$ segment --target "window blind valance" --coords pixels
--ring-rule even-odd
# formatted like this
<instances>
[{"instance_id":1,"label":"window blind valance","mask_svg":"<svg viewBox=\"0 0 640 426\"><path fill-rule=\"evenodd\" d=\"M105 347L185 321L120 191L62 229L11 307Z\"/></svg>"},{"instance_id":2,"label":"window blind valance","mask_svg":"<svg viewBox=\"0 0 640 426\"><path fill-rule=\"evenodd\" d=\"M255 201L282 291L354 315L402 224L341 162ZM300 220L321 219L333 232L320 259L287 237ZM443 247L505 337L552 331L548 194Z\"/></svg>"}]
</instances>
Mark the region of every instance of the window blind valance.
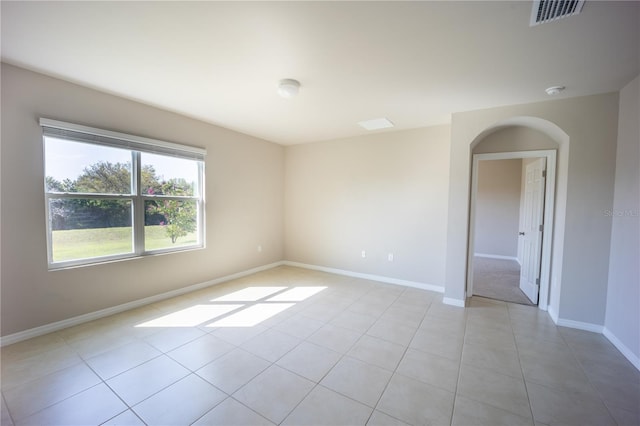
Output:
<instances>
[{"instance_id":1,"label":"window blind valance","mask_svg":"<svg viewBox=\"0 0 640 426\"><path fill-rule=\"evenodd\" d=\"M40 118L40 124L43 129L44 136L89 143L150 153L166 155L174 157L203 161L206 155L206 149L195 147L117 132L105 130L69 123L44 118Z\"/></svg>"}]
</instances>

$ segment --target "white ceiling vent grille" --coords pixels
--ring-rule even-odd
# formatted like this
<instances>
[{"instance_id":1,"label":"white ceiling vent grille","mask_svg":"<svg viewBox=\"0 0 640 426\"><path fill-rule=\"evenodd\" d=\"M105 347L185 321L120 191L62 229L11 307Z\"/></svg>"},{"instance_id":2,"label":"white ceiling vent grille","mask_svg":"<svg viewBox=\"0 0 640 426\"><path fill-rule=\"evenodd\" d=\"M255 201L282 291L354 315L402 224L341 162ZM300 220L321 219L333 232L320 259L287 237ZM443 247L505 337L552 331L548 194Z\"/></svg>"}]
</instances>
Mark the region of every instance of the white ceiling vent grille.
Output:
<instances>
[{"instance_id":1,"label":"white ceiling vent grille","mask_svg":"<svg viewBox=\"0 0 640 426\"><path fill-rule=\"evenodd\" d=\"M534 0L533 5L530 23L530 26L535 26L544 23L579 14L583 7L585 0Z\"/></svg>"}]
</instances>

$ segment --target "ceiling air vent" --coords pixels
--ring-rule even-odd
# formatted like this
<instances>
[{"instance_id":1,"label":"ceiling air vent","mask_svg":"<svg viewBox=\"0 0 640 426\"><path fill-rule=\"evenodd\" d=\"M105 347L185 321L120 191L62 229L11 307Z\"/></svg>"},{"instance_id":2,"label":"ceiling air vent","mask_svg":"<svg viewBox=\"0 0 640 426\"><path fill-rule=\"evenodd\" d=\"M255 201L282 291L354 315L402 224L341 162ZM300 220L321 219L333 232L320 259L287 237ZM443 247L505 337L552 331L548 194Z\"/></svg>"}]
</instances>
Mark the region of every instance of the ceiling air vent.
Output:
<instances>
[{"instance_id":1,"label":"ceiling air vent","mask_svg":"<svg viewBox=\"0 0 640 426\"><path fill-rule=\"evenodd\" d=\"M534 0L533 5L530 23L530 26L535 26L544 23L549 22L570 16L579 14L583 7L585 0Z\"/></svg>"}]
</instances>

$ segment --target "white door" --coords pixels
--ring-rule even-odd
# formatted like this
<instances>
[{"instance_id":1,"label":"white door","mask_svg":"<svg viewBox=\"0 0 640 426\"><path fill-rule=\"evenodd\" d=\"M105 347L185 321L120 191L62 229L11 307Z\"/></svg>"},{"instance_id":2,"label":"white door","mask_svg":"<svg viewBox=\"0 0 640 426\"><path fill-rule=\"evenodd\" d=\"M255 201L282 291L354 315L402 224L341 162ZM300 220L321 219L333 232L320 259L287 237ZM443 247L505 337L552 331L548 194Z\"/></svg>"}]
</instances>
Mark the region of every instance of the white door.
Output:
<instances>
[{"instance_id":1,"label":"white door","mask_svg":"<svg viewBox=\"0 0 640 426\"><path fill-rule=\"evenodd\" d=\"M525 180L523 211L520 227L520 236L522 247L522 259L520 281L520 288L534 304L538 304L538 299L540 276L540 265L543 229L543 220L545 185L545 170L546 158L539 158L525 166Z\"/></svg>"}]
</instances>

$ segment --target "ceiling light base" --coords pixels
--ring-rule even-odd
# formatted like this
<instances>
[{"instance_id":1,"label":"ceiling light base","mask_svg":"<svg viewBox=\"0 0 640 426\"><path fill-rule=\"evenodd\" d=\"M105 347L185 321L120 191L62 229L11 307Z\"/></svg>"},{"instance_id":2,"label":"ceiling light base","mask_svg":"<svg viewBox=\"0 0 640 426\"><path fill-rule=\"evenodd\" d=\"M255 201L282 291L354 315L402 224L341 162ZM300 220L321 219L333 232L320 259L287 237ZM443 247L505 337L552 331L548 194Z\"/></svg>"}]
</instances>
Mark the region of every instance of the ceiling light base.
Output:
<instances>
[{"instance_id":1,"label":"ceiling light base","mask_svg":"<svg viewBox=\"0 0 640 426\"><path fill-rule=\"evenodd\" d=\"M280 81L278 88L278 93L281 97L286 98L291 98L297 95L299 91L300 84L297 80L291 79L284 79Z\"/></svg>"},{"instance_id":2,"label":"ceiling light base","mask_svg":"<svg viewBox=\"0 0 640 426\"><path fill-rule=\"evenodd\" d=\"M553 86L546 89L545 88L545 92L550 96L553 96L558 94L565 90L565 86Z\"/></svg>"}]
</instances>

